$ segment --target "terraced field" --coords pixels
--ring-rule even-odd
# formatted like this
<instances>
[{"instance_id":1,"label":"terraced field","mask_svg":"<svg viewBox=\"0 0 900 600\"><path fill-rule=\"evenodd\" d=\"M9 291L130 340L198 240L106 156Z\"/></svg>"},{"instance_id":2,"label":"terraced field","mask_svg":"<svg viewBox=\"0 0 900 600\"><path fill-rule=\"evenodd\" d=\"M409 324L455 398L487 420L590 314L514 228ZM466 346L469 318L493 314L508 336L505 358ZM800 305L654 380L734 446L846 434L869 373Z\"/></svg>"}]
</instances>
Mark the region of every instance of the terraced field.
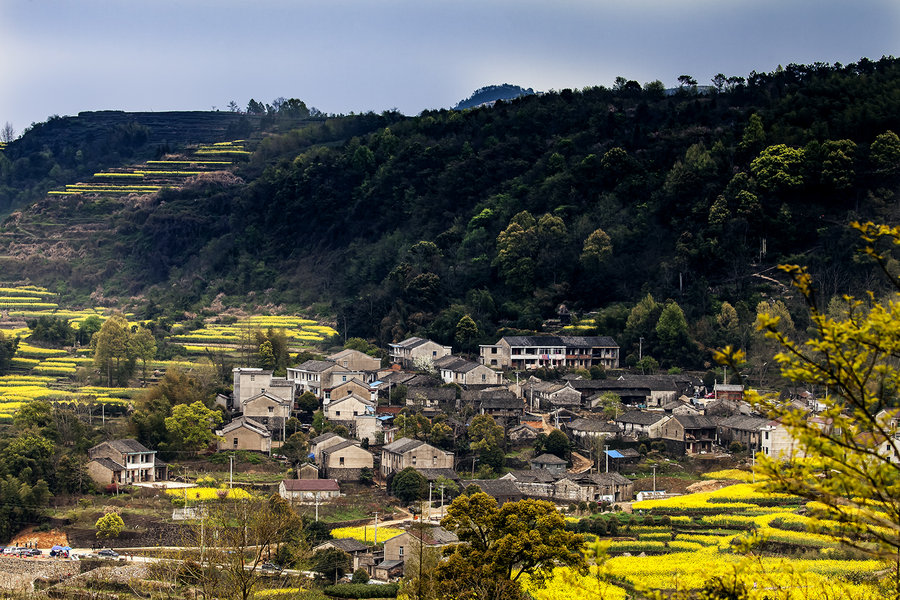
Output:
<instances>
[{"instance_id":1,"label":"terraced field","mask_svg":"<svg viewBox=\"0 0 900 600\"><path fill-rule=\"evenodd\" d=\"M113 388L80 386L75 381L79 368L93 369L94 364L91 348L60 349L39 347L24 340L30 333L25 321L42 316L66 317L74 328L91 315L104 320L111 312L93 308L74 310L59 306L54 293L37 286L0 286L0 331L4 336L21 338L18 349L12 360L13 373L0 377L0 422L10 420L21 405L35 399L63 402L126 405L143 388ZM154 360L147 365L150 371L162 372L171 368L189 369L210 366L208 355L212 352L237 353L243 341L252 339L255 331L273 329L283 330L294 352L298 351L337 333L333 328L298 316L259 316L237 320L227 325L211 324L199 329L174 334L169 341L184 347L183 356L172 360ZM129 318L131 325L139 324Z\"/></svg>"}]
</instances>

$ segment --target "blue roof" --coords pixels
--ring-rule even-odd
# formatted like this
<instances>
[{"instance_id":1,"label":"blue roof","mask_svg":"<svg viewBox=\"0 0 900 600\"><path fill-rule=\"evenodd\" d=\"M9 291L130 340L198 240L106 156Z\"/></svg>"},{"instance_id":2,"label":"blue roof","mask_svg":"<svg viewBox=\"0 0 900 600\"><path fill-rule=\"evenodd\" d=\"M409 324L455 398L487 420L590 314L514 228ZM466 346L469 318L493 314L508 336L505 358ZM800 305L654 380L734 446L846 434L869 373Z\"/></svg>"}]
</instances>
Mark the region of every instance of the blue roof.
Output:
<instances>
[{"instance_id":1,"label":"blue roof","mask_svg":"<svg viewBox=\"0 0 900 600\"><path fill-rule=\"evenodd\" d=\"M616 450L606 450L605 452L608 457L617 459L620 458L624 458L624 455L619 452Z\"/></svg>"}]
</instances>

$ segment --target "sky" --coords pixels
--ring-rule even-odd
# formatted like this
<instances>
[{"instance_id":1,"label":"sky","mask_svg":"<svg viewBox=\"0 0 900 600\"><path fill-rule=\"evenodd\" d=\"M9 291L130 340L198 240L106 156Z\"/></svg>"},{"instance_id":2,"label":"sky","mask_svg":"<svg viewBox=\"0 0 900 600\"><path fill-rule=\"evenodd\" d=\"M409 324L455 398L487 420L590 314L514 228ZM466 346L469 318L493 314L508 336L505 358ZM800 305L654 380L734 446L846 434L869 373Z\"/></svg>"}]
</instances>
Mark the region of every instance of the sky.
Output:
<instances>
[{"instance_id":1,"label":"sky","mask_svg":"<svg viewBox=\"0 0 900 600\"><path fill-rule=\"evenodd\" d=\"M326 113L396 110L413 116L426 109L450 107L484 85L509 83L544 91L599 85L611 86L616 76L675 87L678 75L689 74L705 85L716 74L747 76L751 71L768 72L788 63L842 62L900 54L900 1L889 0L316 0L0 0L0 124L10 122L19 133L31 123L90 110L160 111L225 109L230 100L245 108L251 98L268 103L279 97L300 99Z\"/></svg>"}]
</instances>

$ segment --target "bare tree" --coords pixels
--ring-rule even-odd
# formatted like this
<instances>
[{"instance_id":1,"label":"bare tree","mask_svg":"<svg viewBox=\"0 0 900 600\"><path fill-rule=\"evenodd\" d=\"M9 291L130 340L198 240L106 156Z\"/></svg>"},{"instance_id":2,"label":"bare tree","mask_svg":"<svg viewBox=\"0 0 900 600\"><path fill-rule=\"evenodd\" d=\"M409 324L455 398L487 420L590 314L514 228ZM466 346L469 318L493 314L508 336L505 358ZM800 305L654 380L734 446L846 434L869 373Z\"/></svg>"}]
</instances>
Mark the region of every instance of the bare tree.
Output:
<instances>
[{"instance_id":1,"label":"bare tree","mask_svg":"<svg viewBox=\"0 0 900 600\"><path fill-rule=\"evenodd\" d=\"M7 143L14 141L16 138L16 132L12 124L8 120L0 131L0 141Z\"/></svg>"}]
</instances>

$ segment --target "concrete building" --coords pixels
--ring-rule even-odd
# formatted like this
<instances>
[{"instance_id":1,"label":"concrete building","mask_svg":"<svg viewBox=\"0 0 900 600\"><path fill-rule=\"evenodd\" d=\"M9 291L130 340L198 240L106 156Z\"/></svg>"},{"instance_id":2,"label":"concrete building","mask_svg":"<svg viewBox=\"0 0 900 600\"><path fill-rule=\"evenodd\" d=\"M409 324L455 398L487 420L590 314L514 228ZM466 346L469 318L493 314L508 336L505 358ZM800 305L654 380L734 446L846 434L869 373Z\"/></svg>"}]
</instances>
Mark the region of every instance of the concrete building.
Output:
<instances>
[{"instance_id":1,"label":"concrete building","mask_svg":"<svg viewBox=\"0 0 900 600\"><path fill-rule=\"evenodd\" d=\"M439 468L454 469L454 454L437 448L421 441L407 438L401 438L382 447L381 468L382 476L387 477L392 473L408 467L421 468Z\"/></svg>"},{"instance_id":2,"label":"concrete building","mask_svg":"<svg viewBox=\"0 0 900 600\"><path fill-rule=\"evenodd\" d=\"M247 450L267 453L271 451L272 434L264 425L246 416L242 416L235 419L220 430L216 430L216 435L220 438L217 444L217 451L240 450Z\"/></svg>"},{"instance_id":3,"label":"concrete building","mask_svg":"<svg viewBox=\"0 0 900 600\"><path fill-rule=\"evenodd\" d=\"M134 439L124 439L106 442L96 445L88 450L89 461L87 465L87 471L90 477L99 485L104 486L113 484L122 485L144 482L164 481L167 477L167 464L156 458L156 451L150 450Z\"/></svg>"},{"instance_id":4,"label":"concrete building","mask_svg":"<svg viewBox=\"0 0 900 600\"><path fill-rule=\"evenodd\" d=\"M416 359L431 361L432 363L436 360L448 355L452 354L452 347L440 345L433 341L417 337L412 337L399 342L390 344L390 360L406 369L414 368Z\"/></svg>"},{"instance_id":5,"label":"concrete building","mask_svg":"<svg viewBox=\"0 0 900 600\"><path fill-rule=\"evenodd\" d=\"M496 344L480 346L480 355L482 364L498 369L512 368L517 370L534 369L542 367L559 368L589 368L596 365L606 368L619 368L619 346L611 337L605 336L504 336Z\"/></svg>"}]
</instances>

